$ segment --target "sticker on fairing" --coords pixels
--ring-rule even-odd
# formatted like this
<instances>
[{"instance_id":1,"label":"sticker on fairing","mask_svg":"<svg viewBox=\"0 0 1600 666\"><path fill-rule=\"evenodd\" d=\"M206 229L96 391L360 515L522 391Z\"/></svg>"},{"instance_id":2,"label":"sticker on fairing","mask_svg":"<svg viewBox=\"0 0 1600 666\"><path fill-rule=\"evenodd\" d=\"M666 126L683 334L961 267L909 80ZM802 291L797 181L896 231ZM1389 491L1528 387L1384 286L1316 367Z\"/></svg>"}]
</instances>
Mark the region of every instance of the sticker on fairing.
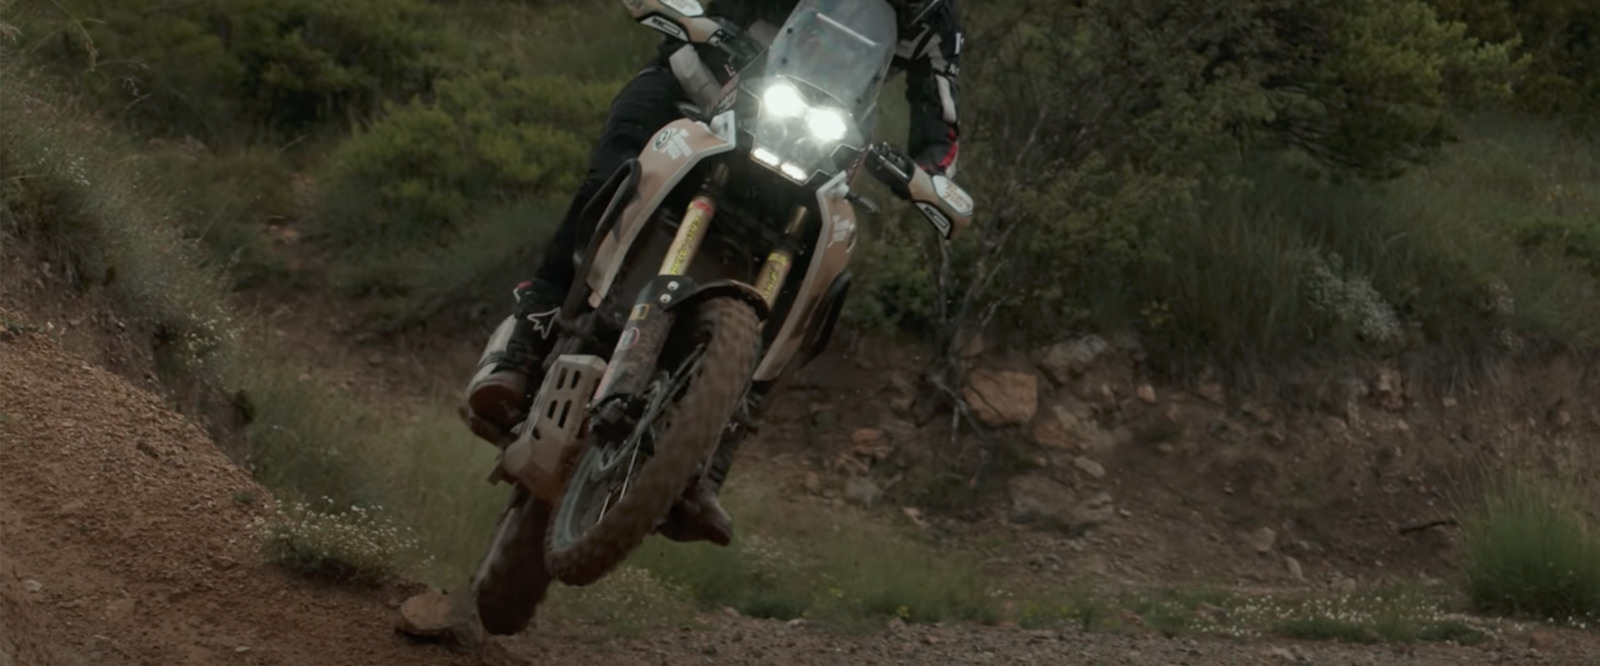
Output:
<instances>
[{"instance_id":1,"label":"sticker on fairing","mask_svg":"<svg viewBox=\"0 0 1600 666\"><path fill-rule=\"evenodd\" d=\"M720 114L713 118L708 127L713 134L725 141L731 143L735 141L736 118L734 112L730 110Z\"/></svg>"},{"instance_id":2,"label":"sticker on fairing","mask_svg":"<svg viewBox=\"0 0 1600 666\"><path fill-rule=\"evenodd\" d=\"M677 160L687 157L691 152L686 140L688 131L680 127L668 127L659 132L652 144L653 150L667 155L670 159Z\"/></svg>"},{"instance_id":3,"label":"sticker on fairing","mask_svg":"<svg viewBox=\"0 0 1600 666\"><path fill-rule=\"evenodd\" d=\"M935 175L932 179L934 189L938 196L957 214L963 216L971 216L973 209L973 200L965 191L943 175Z\"/></svg>"},{"instance_id":4,"label":"sticker on fairing","mask_svg":"<svg viewBox=\"0 0 1600 666\"><path fill-rule=\"evenodd\" d=\"M681 26L674 22L668 19L658 15L653 15L641 20L642 23L668 35L677 39L687 41L688 37L686 30Z\"/></svg>"},{"instance_id":5,"label":"sticker on fairing","mask_svg":"<svg viewBox=\"0 0 1600 666\"><path fill-rule=\"evenodd\" d=\"M701 4L696 0L661 0L661 4L686 17L696 17L704 14L704 10Z\"/></svg>"},{"instance_id":6,"label":"sticker on fairing","mask_svg":"<svg viewBox=\"0 0 1600 666\"><path fill-rule=\"evenodd\" d=\"M932 204L919 202L917 206L937 229L942 236L949 237L952 226L951 222L945 214Z\"/></svg>"},{"instance_id":7,"label":"sticker on fairing","mask_svg":"<svg viewBox=\"0 0 1600 666\"><path fill-rule=\"evenodd\" d=\"M853 239L855 228L855 223L848 216L833 216L833 230L829 245L830 246Z\"/></svg>"}]
</instances>

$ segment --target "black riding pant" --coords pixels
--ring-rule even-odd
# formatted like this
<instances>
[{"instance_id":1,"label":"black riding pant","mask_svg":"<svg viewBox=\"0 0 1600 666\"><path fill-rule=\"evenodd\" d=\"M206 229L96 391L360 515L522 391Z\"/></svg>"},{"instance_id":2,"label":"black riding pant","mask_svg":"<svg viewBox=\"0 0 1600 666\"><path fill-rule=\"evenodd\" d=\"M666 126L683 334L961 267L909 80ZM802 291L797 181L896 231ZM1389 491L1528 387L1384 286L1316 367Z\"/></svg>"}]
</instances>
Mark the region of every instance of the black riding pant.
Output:
<instances>
[{"instance_id":1,"label":"black riding pant","mask_svg":"<svg viewBox=\"0 0 1600 666\"><path fill-rule=\"evenodd\" d=\"M627 160L638 156L649 140L658 130L681 116L678 106L687 97L670 69L653 63L627 83L614 99L600 136L592 151L586 178L566 213L535 274L535 299L551 306L560 304L575 277L574 251L581 244L586 245L593 230L591 221L580 220L582 210L597 195L604 184Z\"/></svg>"}]
</instances>

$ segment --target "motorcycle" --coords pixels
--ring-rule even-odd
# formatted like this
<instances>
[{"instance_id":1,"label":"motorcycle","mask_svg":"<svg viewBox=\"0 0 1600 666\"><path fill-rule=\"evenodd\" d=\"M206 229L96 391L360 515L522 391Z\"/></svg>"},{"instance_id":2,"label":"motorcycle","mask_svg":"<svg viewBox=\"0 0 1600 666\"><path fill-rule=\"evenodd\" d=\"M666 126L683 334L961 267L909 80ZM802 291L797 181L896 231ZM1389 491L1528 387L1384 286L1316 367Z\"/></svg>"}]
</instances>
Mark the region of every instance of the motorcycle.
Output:
<instances>
[{"instance_id":1,"label":"motorcycle","mask_svg":"<svg viewBox=\"0 0 1600 666\"><path fill-rule=\"evenodd\" d=\"M555 328L559 337L526 420L503 443L489 482L512 484L512 494L470 587L480 620L491 633L514 634L526 626L552 577L572 586L590 585L610 572L649 535L659 531L684 493L700 480L723 436L737 434L777 380L815 358L827 346L852 280L846 268L856 242L856 208L877 212L877 207L851 188L863 167L916 207L946 240L956 237L972 220L973 199L947 177L928 173L885 145L869 143L870 122L897 46L896 12L883 0L802 0L766 41L707 16L696 0L623 0L636 21L684 41L718 49L736 72L707 105L682 104L683 117L658 130L642 153L613 175L583 215L593 226L592 240L575 255L578 273ZM513 322L508 318L492 336L484 355L503 348Z\"/></svg>"}]
</instances>

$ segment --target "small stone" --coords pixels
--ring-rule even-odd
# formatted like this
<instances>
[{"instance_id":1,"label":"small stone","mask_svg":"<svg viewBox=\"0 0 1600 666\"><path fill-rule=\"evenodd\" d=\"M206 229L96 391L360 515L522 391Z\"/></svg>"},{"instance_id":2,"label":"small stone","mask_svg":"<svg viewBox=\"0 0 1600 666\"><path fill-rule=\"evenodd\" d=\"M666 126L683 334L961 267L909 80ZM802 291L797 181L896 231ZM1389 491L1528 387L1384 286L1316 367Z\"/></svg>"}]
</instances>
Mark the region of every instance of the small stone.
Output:
<instances>
[{"instance_id":1,"label":"small stone","mask_svg":"<svg viewBox=\"0 0 1600 666\"><path fill-rule=\"evenodd\" d=\"M1055 344L1039 352L1036 360L1041 369L1045 371L1049 379L1059 385L1067 383L1074 375L1082 374L1103 354L1111 349L1110 344L1098 336L1090 335L1076 340Z\"/></svg>"},{"instance_id":2,"label":"small stone","mask_svg":"<svg viewBox=\"0 0 1600 666\"><path fill-rule=\"evenodd\" d=\"M1074 531L1083 531L1111 521L1116 514L1113 497L1108 493L1103 492L1075 506L1072 513L1073 523L1072 527Z\"/></svg>"},{"instance_id":3,"label":"small stone","mask_svg":"<svg viewBox=\"0 0 1600 666\"><path fill-rule=\"evenodd\" d=\"M912 507L902 507L902 511L912 523L920 529L927 529L928 526L922 515L922 513L919 509Z\"/></svg>"},{"instance_id":4,"label":"small stone","mask_svg":"<svg viewBox=\"0 0 1600 666\"><path fill-rule=\"evenodd\" d=\"M991 427L1026 424L1033 419L1037 411L1038 395L1037 377L1033 373L1006 371L974 370L968 377L968 383L964 390L964 397L977 419Z\"/></svg>"},{"instance_id":5,"label":"small stone","mask_svg":"<svg viewBox=\"0 0 1600 666\"><path fill-rule=\"evenodd\" d=\"M1267 656L1289 663L1294 663L1298 661L1297 656L1288 649L1280 647L1274 647L1267 650Z\"/></svg>"},{"instance_id":6,"label":"small stone","mask_svg":"<svg viewBox=\"0 0 1600 666\"><path fill-rule=\"evenodd\" d=\"M237 653L242 653L248 652L252 649L247 646L241 646L237 647L233 650Z\"/></svg>"},{"instance_id":7,"label":"small stone","mask_svg":"<svg viewBox=\"0 0 1600 666\"><path fill-rule=\"evenodd\" d=\"M932 646L937 645L941 642L939 638L931 634L924 636L923 641L926 644Z\"/></svg>"},{"instance_id":8,"label":"small stone","mask_svg":"<svg viewBox=\"0 0 1600 666\"><path fill-rule=\"evenodd\" d=\"M1136 391L1136 395L1139 400L1147 404L1155 404L1157 401L1157 397L1153 387L1149 384L1141 384Z\"/></svg>"},{"instance_id":9,"label":"small stone","mask_svg":"<svg viewBox=\"0 0 1600 666\"><path fill-rule=\"evenodd\" d=\"M34 579L24 579L22 582L22 586L27 592L34 593L40 592L44 586L42 582Z\"/></svg>"},{"instance_id":10,"label":"small stone","mask_svg":"<svg viewBox=\"0 0 1600 666\"><path fill-rule=\"evenodd\" d=\"M1200 395L1207 400L1218 405L1225 404L1225 391L1221 384L1216 382L1207 382L1199 386L1197 390Z\"/></svg>"},{"instance_id":11,"label":"small stone","mask_svg":"<svg viewBox=\"0 0 1600 666\"><path fill-rule=\"evenodd\" d=\"M1062 421L1053 411L1047 411L1039 415L1032 425L1031 432L1034 442L1045 448L1064 451L1071 450L1075 447L1067 426Z\"/></svg>"},{"instance_id":12,"label":"small stone","mask_svg":"<svg viewBox=\"0 0 1600 666\"><path fill-rule=\"evenodd\" d=\"M1458 406L1458 402L1456 398L1447 396L1442 399L1442 405L1446 408L1454 408Z\"/></svg>"},{"instance_id":13,"label":"small stone","mask_svg":"<svg viewBox=\"0 0 1600 666\"><path fill-rule=\"evenodd\" d=\"M1103 479L1107 473L1102 464L1083 456L1078 456L1073 461L1074 466L1095 479Z\"/></svg>"},{"instance_id":14,"label":"small stone","mask_svg":"<svg viewBox=\"0 0 1600 666\"><path fill-rule=\"evenodd\" d=\"M403 603L400 610L400 622L399 629L406 634L422 637L438 637L449 633L456 623L450 598L440 591L434 590L411 597Z\"/></svg>"},{"instance_id":15,"label":"small stone","mask_svg":"<svg viewBox=\"0 0 1600 666\"><path fill-rule=\"evenodd\" d=\"M887 624L888 628L892 630L899 630L903 629L907 626L903 619L897 616L891 617Z\"/></svg>"},{"instance_id":16,"label":"small stone","mask_svg":"<svg viewBox=\"0 0 1600 666\"><path fill-rule=\"evenodd\" d=\"M812 495L820 494L823 489L823 484L820 476L814 470L806 473L804 480L804 485L806 492Z\"/></svg>"},{"instance_id":17,"label":"small stone","mask_svg":"<svg viewBox=\"0 0 1600 666\"><path fill-rule=\"evenodd\" d=\"M1302 566L1298 560L1293 557L1285 557L1285 564L1289 574L1292 579L1298 582L1306 582Z\"/></svg>"},{"instance_id":18,"label":"small stone","mask_svg":"<svg viewBox=\"0 0 1600 666\"><path fill-rule=\"evenodd\" d=\"M1270 552L1275 545L1276 537L1276 532L1269 527L1263 527L1249 534L1247 538L1248 544L1259 554L1265 554Z\"/></svg>"},{"instance_id":19,"label":"small stone","mask_svg":"<svg viewBox=\"0 0 1600 666\"><path fill-rule=\"evenodd\" d=\"M864 507L871 507L882 494L881 489L869 479L862 477L852 477L846 482L844 490L846 500Z\"/></svg>"},{"instance_id":20,"label":"small stone","mask_svg":"<svg viewBox=\"0 0 1600 666\"><path fill-rule=\"evenodd\" d=\"M1340 577L1333 582L1331 586L1336 593L1347 595L1352 594L1357 590L1357 584L1354 579L1346 577Z\"/></svg>"},{"instance_id":21,"label":"small stone","mask_svg":"<svg viewBox=\"0 0 1600 666\"><path fill-rule=\"evenodd\" d=\"M893 450L883 430L875 428L862 428L852 432L853 451L854 455L876 461L881 461L887 458L892 454Z\"/></svg>"}]
</instances>

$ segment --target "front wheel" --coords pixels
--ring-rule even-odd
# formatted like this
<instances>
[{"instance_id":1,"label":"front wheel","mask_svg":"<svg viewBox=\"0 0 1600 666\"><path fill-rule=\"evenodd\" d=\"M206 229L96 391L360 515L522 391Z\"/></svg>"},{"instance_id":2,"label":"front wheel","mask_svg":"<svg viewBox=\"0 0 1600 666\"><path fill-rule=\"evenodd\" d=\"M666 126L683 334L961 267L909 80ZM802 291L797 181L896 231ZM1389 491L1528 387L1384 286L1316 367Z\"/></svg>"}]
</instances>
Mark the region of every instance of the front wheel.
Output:
<instances>
[{"instance_id":1,"label":"front wheel","mask_svg":"<svg viewBox=\"0 0 1600 666\"><path fill-rule=\"evenodd\" d=\"M496 528L489 550L471 581L471 590L480 621L486 631L496 635L513 635L523 630L531 620L538 605L544 597L551 579L545 565L542 549L549 522L550 506L536 498L521 485L517 484Z\"/></svg>"},{"instance_id":2,"label":"front wheel","mask_svg":"<svg viewBox=\"0 0 1600 666\"><path fill-rule=\"evenodd\" d=\"M715 449L723 428L731 421L755 368L760 324L751 306L734 298L718 297L702 302L690 317L676 325L666 347L677 368L652 384L647 408L634 433L621 442L594 442L587 446L566 484L566 490L555 509L546 541L546 559L550 572L568 585L588 585L611 571L656 528Z\"/></svg>"}]
</instances>

